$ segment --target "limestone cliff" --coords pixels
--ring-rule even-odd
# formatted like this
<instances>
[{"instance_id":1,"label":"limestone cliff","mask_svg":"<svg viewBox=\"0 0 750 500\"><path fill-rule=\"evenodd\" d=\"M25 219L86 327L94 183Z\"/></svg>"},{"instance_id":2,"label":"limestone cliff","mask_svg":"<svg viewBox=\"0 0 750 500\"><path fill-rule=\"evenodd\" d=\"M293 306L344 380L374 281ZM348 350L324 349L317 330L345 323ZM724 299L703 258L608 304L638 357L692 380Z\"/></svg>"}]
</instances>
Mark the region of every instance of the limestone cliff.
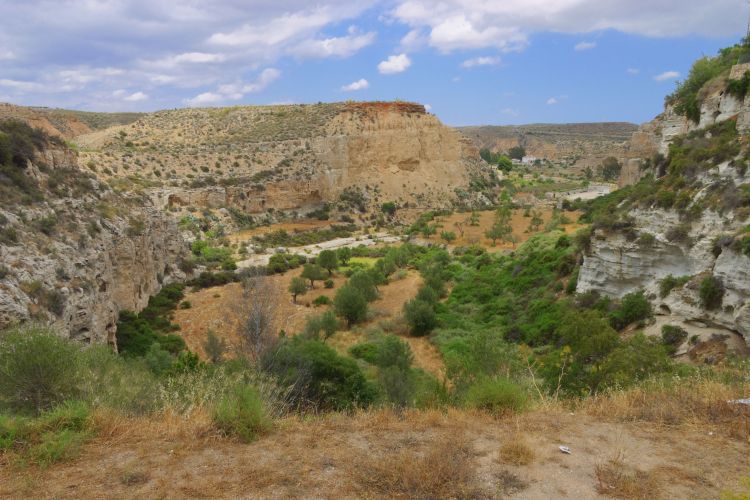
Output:
<instances>
[{"instance_id":1,"label":"limestone cliff","mask_svg":"<svg viewBox=\"0 0 750 500\"><path fill-rule=\"evenodd\" d=\"M35 146L28 157L13 156L14 162L3 165L0 176L0 329L16 322L37 321L53 325L59 332L86 343L114 343L117 317L121 309L141 310L164 283L183 278L185 274L176 266L188 252L174 222L142 196L118 194L78 168L76 154L58 140L12 124L0 130L0 135L12 133L16 144L32 137ZM38 117L30 123L45 119Z\"/></svg>"},{"instance_id":2,"label":"limestone cliff","mask_svg":"<svg viewBox=\"0 0 750 500\"><path fill-rule=\"evenodd\" d=\"M114 181L125 188L144 189L156 202L165 206L231 207L252 214L274 211L292 211L302 214L321 207L326 203L350 213L353 204L362 213L376 211L383 202L393 201L403 207L440 208L456 204L479 205L489 203L481 188L491 180L491 172L478 156L478 150L467 138L443 124L420 105L398 102L394 103L357 103L174 110L150 114L131 124L77 137L77 141L82 148L81 163L92 169L101 180Z\"/></svg>"}]
</instances>

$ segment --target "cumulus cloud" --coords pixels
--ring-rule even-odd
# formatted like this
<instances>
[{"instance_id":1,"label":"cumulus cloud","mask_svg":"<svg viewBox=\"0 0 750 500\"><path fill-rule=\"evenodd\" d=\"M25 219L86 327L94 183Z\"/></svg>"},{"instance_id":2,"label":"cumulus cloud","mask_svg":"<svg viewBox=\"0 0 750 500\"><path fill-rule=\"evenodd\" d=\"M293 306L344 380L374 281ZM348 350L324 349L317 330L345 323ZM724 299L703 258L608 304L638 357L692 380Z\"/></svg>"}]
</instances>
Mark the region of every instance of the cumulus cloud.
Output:
<instances>
[{"instance_id":1,"label":"cumulus cloud","mask_svg":"<svg viewBox=\"0 0 750 500\"><path fill-rule=\"evenodd\" d=\"M610 29L632 34L656 37L689 35L724 36L744 33L744 19L736 14L737 0L715 0L711 2L700 0L663 0L652 2L645 9L643 2L628 0L614 0L606 2L599 0L507 0L491 2L483 0L443 0L438 3L428 0L401 0L389 14L392 18L414 29L425 30L429 45L445 52L456 50L494 47L506 51L522 49L526 45L531 34L548 31L567 33L588 33Z\"/></svg>"},{"instance_id":2,"label":"cumulus cloud","mask_svg":"<svg viewBox=\"0 0 750 500\"><path fill-rule=\"evenodd\" d=\"M343 91L356 91L365 89L369 88L370 84L366 79L363 78L358 80L347 85L342 86L341 89Z\"/></svg>"},{"instance_id":3,"label":"cumulus cloud","mask_svg":"<svg viewBox=\"0 0 750 500\"><path fill-rule=\"evenodd\" d=\"M634 76L639 74L640 73L640 69L636 68L628 68L625 72L629 75L633 75Z\"/></svg>"},{"instance_id":4,"label":"cumulus cloud","mask_svg":"<svg viewBox=\"0 0 750 500\"><path fill-rule=\"evenodd\" d=\"M194 107L217 104L239 100L249 93L256 93L262 91L281 76L281 72L275 68L266 68L260 74L255 81L248 83L232 83L219 85L216 91L208 92L204 92L183 101L186 105Z\"/></svg>"},{"instance_id":5,"label":"cumulus cloud","mask_svg":"<svg viewBox=\"0 0 750 500\"><path fill-rule=\"evenodd\" d=\"M465 60L460 65L465 68L471 68L477 66L483 66L496 65L500 64L501 60L499 57L493 56L481 56Z\"/></svg>"},{"instance_id":6,"label":"cumulus cloud","mask_svg":"<svg viewBox=\"0 0 750 500\"><path fill-rule=\"evenodd\" d=\"M133 93L124 97L124 100L127 101L132 102L136 102L143 101L148 99L148 95L140 91Z\"/></svg>"},{"instance_id":7,"label":"cumulus cloud","mask_svg":"<svg viewBox=\"0 0 750 500\"><path fill-rule=\"evenodd\" d=\"M550 97L546 102L547 105L555 105L559 103L559 101L558 99L554 97Z\"/></svg>"},{"instance_id":8,"label":"cumulus cloud","mask_svg":"<svg viewBox=\"0 0 750 500\"><path fill-rule=\"evenodd\" d=\"M670 80L674 80L680 77L680 73L677 71L669 70L671 71L666 71L658 75L654 76L654 80L661 82Z\"/></svg>"},{"instance_id":9,"label":"cumulus cloud","mask_svg":"<svg viewBox=\"0 0 750 500\"><path fill-rule=\"evenodd\" d=\"M403 72L411 66L411 60L407 55L402 53L403 54L389 56L385 61L381 61L378 65L378 71L382 74L394 74Z\"/></svg>"},{"instance_id":10,"label":"cumulus cloud","mask_svg":"<svg viewBox=\"0 0 750 500\"><path fill-rule=\"evenodd\" d=\"M299 57L319 58L334 57L350 57L361 49L373 43L376 37L376 32L371 32L364 34L351 33L346 36L312 40L305 40L290 50L291 53Z\"/></svg>"},{"instance_id":11,"label":"cumulus cloud","mask_svg":"<svg viewBox=\"0 0 750 500\"><path fill-rule=\"evenodd\" d=\"M583 41L578 43L574 46L574 50L577 51L585 51L590 50L596 48L597 44L596 42L591 42Z\"/></svg>"}]
</instances>

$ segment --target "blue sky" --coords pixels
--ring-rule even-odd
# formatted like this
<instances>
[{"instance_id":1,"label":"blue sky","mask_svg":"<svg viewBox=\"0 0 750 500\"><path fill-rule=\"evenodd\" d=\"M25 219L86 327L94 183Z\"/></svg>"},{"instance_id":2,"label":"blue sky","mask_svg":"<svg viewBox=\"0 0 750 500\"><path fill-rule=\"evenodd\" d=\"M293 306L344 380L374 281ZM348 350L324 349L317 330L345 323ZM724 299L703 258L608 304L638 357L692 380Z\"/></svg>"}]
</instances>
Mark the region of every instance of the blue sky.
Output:
<instances>
[{"instance_id":1,"label":"blue sky","mask_svg":"<svg viewBox=\"0 0 750 500\"><path fill-rule=\"evenodd\" d=\"M406 99L424 103L445 122L452 125L601 121L647 121L660 112L663 98L688 71L692 61L738 41L745 29L750 7L741 0L404 0L220 0L209 2L193 0L0 0L4 18L14 20L0 28L0 102L105 111L151 110L191 106Z\"/></svg>"}]
</instances>

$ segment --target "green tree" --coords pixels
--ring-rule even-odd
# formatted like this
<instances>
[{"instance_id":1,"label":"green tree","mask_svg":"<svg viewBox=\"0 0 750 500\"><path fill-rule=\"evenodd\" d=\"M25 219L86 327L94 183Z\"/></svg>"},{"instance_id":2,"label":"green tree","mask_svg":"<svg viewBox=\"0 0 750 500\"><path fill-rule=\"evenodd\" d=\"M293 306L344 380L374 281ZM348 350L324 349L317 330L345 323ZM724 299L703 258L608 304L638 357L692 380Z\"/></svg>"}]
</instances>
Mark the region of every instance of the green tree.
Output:
<instances>
[{"instance_id":1,"label":"green tree","mask_svg":"<svg viewBox=\"0 0 750 500\"><path fill-rule=\"evenodd\" d=\"M404 316L410 327L412 335L417 336L423 336L429 334L437 325L437 317L433 305L422 300L415 299L404 304Z\"/></svg>"},{"instance_id":2,"label":"green tree","mask_svg":"<svg viewBox=\"0 0 750 500\"><path fill-rule=\"evenodd\" d=\"M471 213L469 222L471 227L472 226L479 226L479 219L480 219L479 215L477 211L473 210Z\"/></svg>"},{"instance_id":3,"label":"green tree","mask_svg":"<svg viewBox=\"0 0 750 500\"><path fill-rule=\"evenodd\" d=\"M501 202L495 213L495 219L492 226L485 232L485 236L492 240L493 247L499 239L505 241L510 241L512 234L512 227L510 223L512 215L512 206L509 195L505 191L501 197Z\"/></svg>"},{"instance_id":4,"label":"green tree","mask_svg":"<svg viewBox=\"0 0 750 500\"><path fill-rule=\"evenodd\" d=\"M397 208L395 203L391 201L387 202L386 202L381 205L381 211L386 214L392 217L395 213Z\"/></svg>"},{"instance_id":5,"label":"green tree","mask_svg":"<svg viewBox=\"0 0 750 500\"><path fill-rule=\"evenodd\" d=\"M508 156L512 159L521 160L525 155L526 157L526 151L524 147L519 145L520 146L515 146L509 149L508 152Z\"/></svg>"},{"instance_id":6,"label":"green tree","mask_svg":"<svg viewBox=\"0 0 750 500\"><path fill-rule=\"evenodd\" d=\"M512 170L513 166L512 160L506 155L501 155L498 160L497 164L497 168L502 171L506 173L510 172Z\"/></svg>"},{"instance_id":7,"label":"green tree","mask_svg":"<svg viewBox=\"0 0 750 500\"><path fill-rule=\"evenodd\" d=\"M326 276L325 271L320 265L314 264L306 264L303 266L303 270L300 276L305 279L310 280L310 287L314 289L314 282L317 280L323 280Z\"/></svg>"},{"instance_id":8,"label":"green tree","mask_svg":"<svg viewBox=\"0 0 750 500\"><path fill-rule=\"evenodd\" d=\"M293 277L290 284L288 289L291 294L293 298L293 302L296 303L297 295L304 294L307 290L307 284L305 279L301 277Z\"/></svg>"},{"instance_id":9,"label":"green tree","mask_svg":"<svg viewBox=\"0 0 750 500\"><path fill-rule=\"evenodd\" d=\"M328 271L330 277L332 274L334 269L338 269L339 265L338 257L336 252L332 250L324 250L320 252L317 258L317 263Z\"/></svg>"},{"instance_id":10,"label":"green tree","mask_svg":"<svg viewBox=\"0 0 750 500\"><path fill-rule=\"evenodd\" d=\"M329 338L335 334L339 326L339 322L334 312L332 311L327 311L320 315L309 318L307 321L304 332L308 338L319 339L322 333L324 343Z\"/></svg>"},{"instance_id":11,"label":"green tree","mask_svg":"<svg viewBox=\"0 0 750 500\"><path fill-rule=\"evenodd\" d=\"M429 237L437 232L437 226L434 224L427 224L422 228L421 232L423 236L427 239L429 239Z\"/></svg>"},{"instance_id":12,"label":"green tree","mask_svg":"<svg viewBox=\"0 0 750 500\"><path fill-rule=\"evenodd\" d=\"M338 259L342 265L347 266L352 256L352 250L348 247L342 247L337 250L337 255Z\"/></svg>"},{"instance_id":13,"label":"green tree","mask_svg":"<svg viewBox=\"0 0 750 500\"><path fill-rule=\"evenodd\" d=\"M541 216L541 212L534 210L532 214L531 218L527 232L537 232L542 225L543 224L543 220Z\"/></svg>"},{"instance_id":14,"label":"green tree","mask_svg":"<svg viewBox=\"0 0 750 500\"><path fill-rule=\"evenodd\" d=\"M369 271L358 270L349 278L348 285L360 291L368 302L375 300L379 296L372 276Z\"/></svg>"},{"instance_id":15,"label":"green tree","mask_svg":"<svg viewBox=\"0 0 750 500\"><path fill-rule=\"evenodd\" d=\"M605 180L610 181L618 178L620 174L622 166L616 158L611 156L604 159L601 166L601 175Z\"/></svg>"},{"instance_id":16,"label":"green tree","mask_svg":"<svg viewBox=\"0 0 750 500\"><path fill-rule=\"evenodd\" d=\"M338 290L334 299L334 307L336 314L344 319L347 323L347 327L351 328L352 325L358 323L366 318L368 306L366 298L361 291L349 284L346 284Z\"/></svg>"}]
</instances>

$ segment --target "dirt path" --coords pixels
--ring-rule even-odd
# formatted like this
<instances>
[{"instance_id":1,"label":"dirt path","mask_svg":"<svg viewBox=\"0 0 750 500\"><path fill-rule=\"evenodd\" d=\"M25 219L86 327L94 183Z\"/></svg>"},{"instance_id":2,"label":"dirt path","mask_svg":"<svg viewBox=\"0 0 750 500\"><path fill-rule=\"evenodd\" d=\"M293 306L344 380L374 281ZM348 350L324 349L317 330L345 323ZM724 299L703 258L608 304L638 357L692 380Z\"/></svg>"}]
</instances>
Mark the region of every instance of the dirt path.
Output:
<instances>
[{"instance_id":1,"label":"dirt path","mask_svg":"<svg viewBox=\"0 0 750 500\"><path fill-rule=\"evenodd\" d=\"M750 445L709 433L704 429L661 429L646 424L603 422L584 415L575 415L559 410L538 411L497 420L485 415L454 410L395 413L384 409L352 416L334 415L305 419L293 418L279 422L275 430L251 444L239 444L215 436L205 422L195 418L176 428L173 422L160 425L121 425L106 438L98 438L84 447L79 459L44 469L0 469L0 496L7 498L296 498L444 498L450 496L530 499L553 498L587 499L604 498L603 493L622 498L670 499L675 498L718 498L721 491L743 491L738 481L750 471ZM560 453L559 445L569 446L573 454Z\"/></svg>"}]
</instances>

